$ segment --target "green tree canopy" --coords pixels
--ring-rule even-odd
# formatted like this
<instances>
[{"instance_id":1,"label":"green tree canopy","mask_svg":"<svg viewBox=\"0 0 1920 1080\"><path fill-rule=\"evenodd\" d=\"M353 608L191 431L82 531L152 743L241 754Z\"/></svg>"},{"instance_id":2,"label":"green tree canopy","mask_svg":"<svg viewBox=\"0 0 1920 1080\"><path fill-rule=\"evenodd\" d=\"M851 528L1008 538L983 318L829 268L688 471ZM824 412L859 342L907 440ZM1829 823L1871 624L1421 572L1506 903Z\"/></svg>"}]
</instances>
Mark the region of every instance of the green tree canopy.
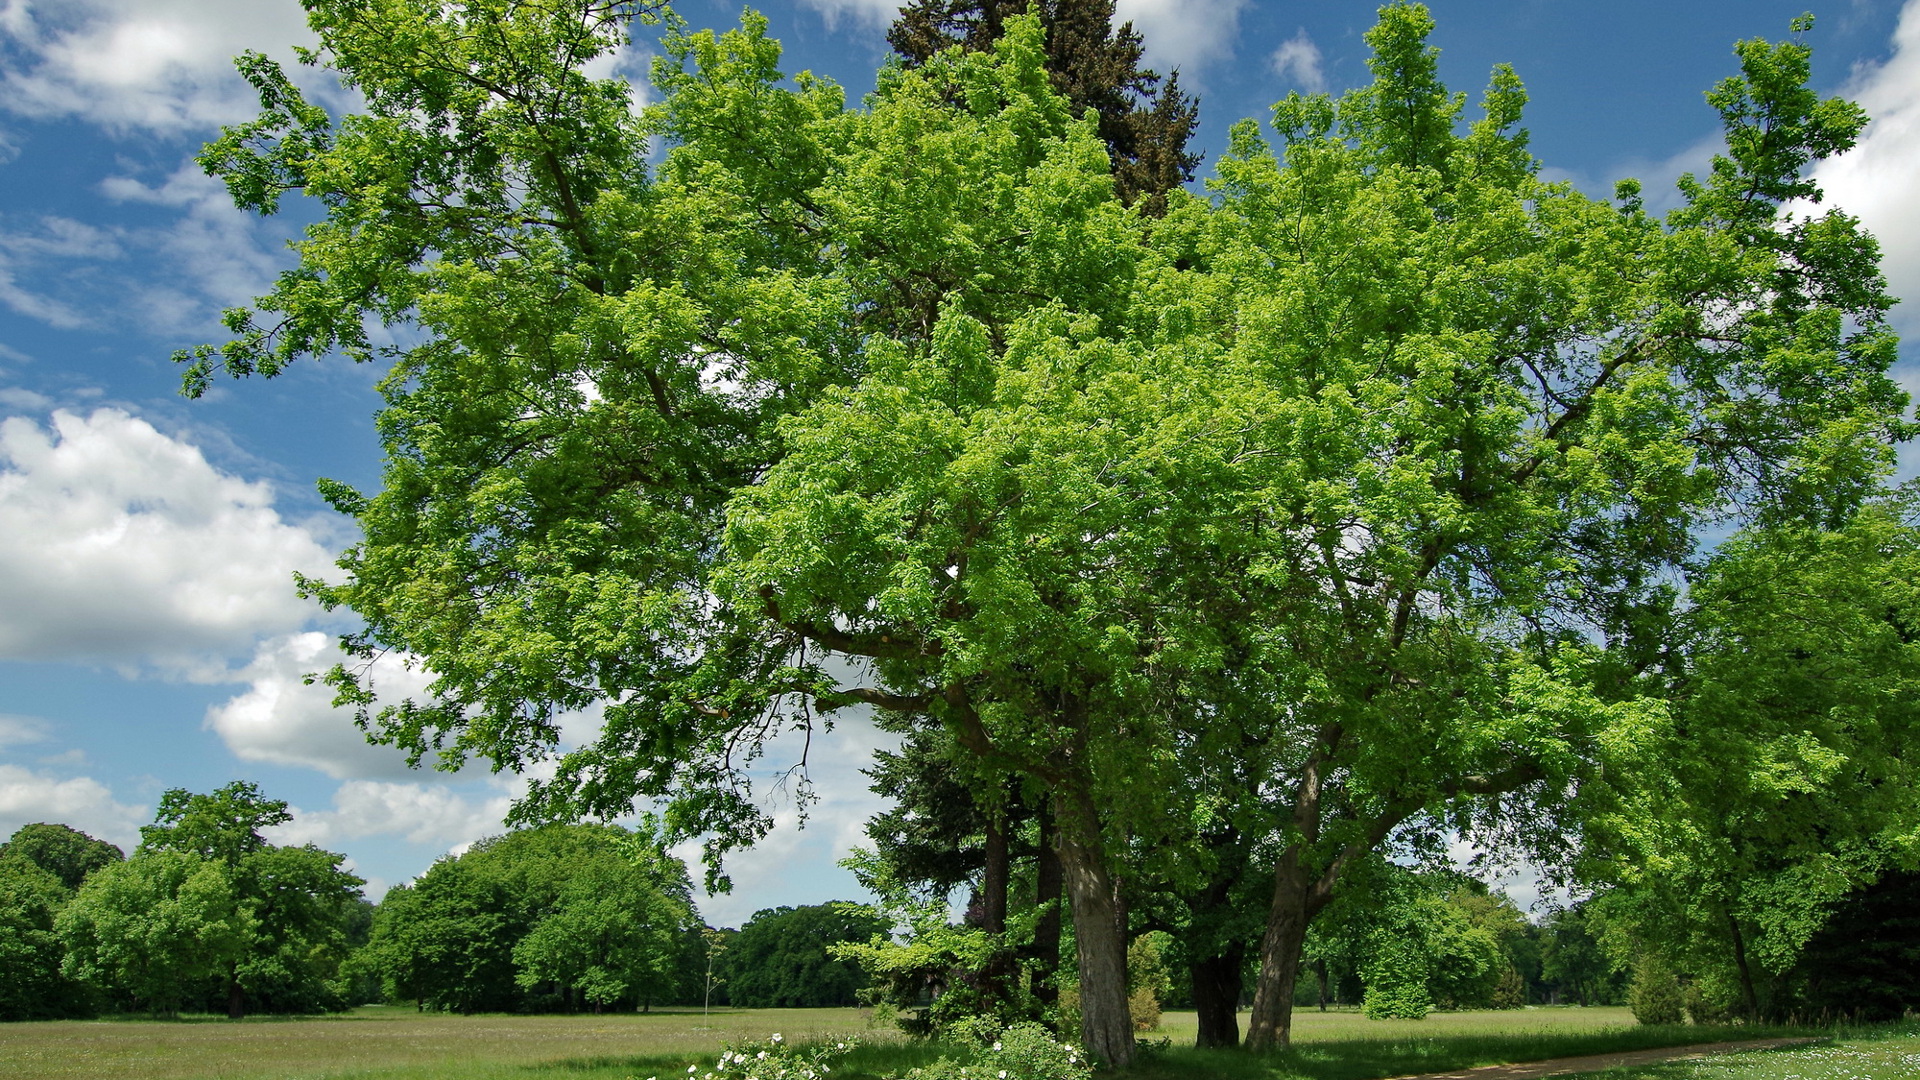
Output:
<instances>
[{"instance_id":1,"label":"green tree canopy","mask_svg":"<svg viewBox=\"0 0 1920 1080\"><path fill-rule=\"evenodd\" d=\"M481 841L460 856L439 860L418 881L391 890L378 909L364 964L387 983L389 997L459 1012L626 1007L697 1000L697 922L685 866L665 853L655 837L611 826L552 826L518 831Z\"/></svg>"},{"instance_id":2,"label":"green tree canopy","mask_svg":"<svg viewBox=\"0 0 1920 1080\"><path fill-rule=\"evenodd\" d=\"M0 849L0 858L11 856L24 859L51 874L70 892L78 889L88 874L124 858L124 854L117 846L61 824L35 823L20 827Z\"/></svg>"},{"instance_id":3,"label":"green tree canopy","mask_svg":"<svg viewBox=\"0 0 1920 1080\"><path fill-rule=\"evenodd\" d=\"M1240 124L1210 202L1175 193L1154 230L1117 199L1106 142L1055 90L1038 18L1012 17L990 52L941 51L913 69L888 68L864 109L809 75L786 81L757 16L735 33L668 33L649 110L581 66L621 42L632 7L579 0L312 0L315 54L364 96L365 112L330 118L262 57L242 60L264 110L202 155L243 206L270 213L295 190L326 208L273 293L228 316L234 339L193 352L188 387L333 351L373 359L373 322L404 324L380 419L389 465L377 496L322 485L366 535L310 593L367 620L350 652L410 651L436 675L427 699L381 707L344 667L332 679L380 736L453 765L472 752L512 766L553 750L559 711L605 704L603 733L534 787L519 815L623 814L636 796L665 797L674 835L750 842L770 824L741 773L770 734L859 702L941 723L984 770L1020 775L1050 795L1079 956L1083 1035L1097 1058L1124 1065L1133 1053L1115 862L1194 850L1208 828L1269 842L1274 889L1250 1029L1254 1045L1284 1043L1304 933L1347 869L1387 843L1449 825L1551 851L1572 817L1611 808L1604 777L1661 766L1668 710L1635 679L1665 646L1678 573L1702 529L1742 521L1838 523L1878 481L1905 426L1874 243L1844 213L1802 214L1808 165L1851 144L1865 117L1808 91L1805 46L1742 43L1742 73L1713 90L1729 147L1665 219L1646 214L1631 183L1612 204L1542 180L1519 123L1526 94L1512 71L1496 69L1475 122L1440 81L1425 8L1392 3L1369 38L1375 82L1339 99L1290 97L1274 111L1281 150Z\"/></svg>"},{"instance_id":4,"label":"green tree canopy","mask_svg":"<svg viewBox=\"0 0 1920 1080\"><path fill-rule=\"evenodd\" d=\"M731 1003L748 1007L802 1006L815 1007L859 1004L858 993L867 985L865 975L857 961L833 956L829 947L845 942L865 942L892 929L887 920L871 909L845 903L835 902L817 905L763 909L742 925L721 956Z\"/></svg>"},{"instance_id":5,"label":"green tree canopy","mask_svg":"<svg viewBox=\"0 0 1920 1080\"><path fill-rule=\"evenodd\" d=\"M335 1004L327 983L336 976L346 953L345 926L358 900L362 880L340 868L345 856L309 845L281 846L270 843L261 831L292 820L285 800L267 799L253 783L237 781L206 795L175 788L163 794L154 824L143 827L140 852L171 852L196 858L219 868L237 909L235 925L243 937L241 949L227 957L221 996L229 1017L238 1018L251 1008L283 1012L313 1012Z\"/></svg>"},{"instance_id":6,"label":"green tree canopy","mask_svg":"<svg viewBox=\"0 0 1920 1080\"><path fill-rule=\"evenodd\" d=\"M261 929L240 901L226 865L186 851L141 850L130 859L97 871L58 915L57 928L65 947L64 973L92 985L126 1005L168 1015L202 1002L210 981L228 982Z\"/></svg>"},{"instance_id":7,"label":"green tree canopy","mask_svg":"<svg viewBox=\"0 0 1920 1080\"><path fill-rule=\"evenodd\" d=\"M1141 67L1143 41L1130 22L1114 27L1114 0L917 0L904 6L888 32L888 43L911 65L922 63L949 46L987 52L1006 32L1009 17L1030 12L1039 19L1044 35L1044 63L1056 89L1076 115L1091 107L1099 117L1099 133L1111 157L1116 190L1121 200L1153 216L1165 214L1168 192L1191 180L1200 158L1186 149L1197 124L1197 101L1180 91L1177 71L1165 78Z\"/></svg>"}]
</instances>

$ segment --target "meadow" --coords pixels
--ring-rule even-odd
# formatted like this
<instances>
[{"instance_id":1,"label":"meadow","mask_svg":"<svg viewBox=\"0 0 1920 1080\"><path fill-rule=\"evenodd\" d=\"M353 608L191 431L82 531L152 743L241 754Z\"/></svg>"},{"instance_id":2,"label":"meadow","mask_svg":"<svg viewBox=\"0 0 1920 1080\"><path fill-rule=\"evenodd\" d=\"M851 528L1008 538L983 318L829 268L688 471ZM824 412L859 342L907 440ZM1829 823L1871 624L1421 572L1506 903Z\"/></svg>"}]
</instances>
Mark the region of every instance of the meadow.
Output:
<instances>
[{"instance_id":1,"label":"meadow","mask_svg":"<svg viewBox=\"0 0 1920 1080\"><path fill-rule=\"evenodd\" d=\"M563 1016L452 1016L377 1005L334 1017L297 1018L66 1021L10 1024L0 1029L0 1075L21 1080L268 1080L616 1080L685 1074L687 1065L710 1062L720 1046L782 1033L789 1041L856 1039L861 1045L838 1074L854 1078L900 1072L938 1057L938 1048L905 1043L895 1031L873 1028L857 1009L661 1010L645 1015ZM1142 1080L1363 1080L1503 1062L1525 1061L1783 1033L1772 1029L1640 1028L1624 1008L1537 1008L1514 1012L1437 1013L1423 1021L1371 1021L1350 1010L1299 1013L1292 1053L1268 1058L1191 1050L1194 1014L1172 1011L1148 1041L1169 1040L1170 1048L1151 1052L1133 1075ZM1815 1048L1606 1073L1607 1080L1843 1080L1920 1075L1920 1028L1847 1037Z\"/></svg>"}]
</instances>

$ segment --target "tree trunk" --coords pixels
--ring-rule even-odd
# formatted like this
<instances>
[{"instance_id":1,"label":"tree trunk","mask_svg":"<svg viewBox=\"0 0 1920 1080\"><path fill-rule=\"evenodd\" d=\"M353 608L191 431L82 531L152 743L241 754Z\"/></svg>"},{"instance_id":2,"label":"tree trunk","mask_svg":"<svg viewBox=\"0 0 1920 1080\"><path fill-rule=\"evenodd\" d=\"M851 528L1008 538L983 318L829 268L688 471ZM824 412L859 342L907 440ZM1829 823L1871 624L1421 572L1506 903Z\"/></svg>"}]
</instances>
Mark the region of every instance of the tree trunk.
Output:
<instances>
[{"instance_id":1,"label":"tree trunk","mask_svg":"<svg viewBox=\"0 0 1920 1080\"><path fill-rule=\"evenodd\" d=\"M1009 846L1004 820L989 815L985 827L984 867L982 881L982 929L992 934L1005 934L1010 868Z\"/></svg>"},{"instance_id":2,"label":"tree trunk","mask_svg":"<svg viewBox=\"0 0 1920 1080\"><path fill-rule=\"evenodd\" d=\"M1308 907L1309 884L1300 863L1300 847L1296 845L1287 848L1275 870L1275 889L1266 932L1263 939L1247 1043L1249 1048L1257 1051L1288 1047L1295 982L1299 972L1303 945L1310 914Z\"/></svg>"},{"instance_id":3,"label":"tree trunk","mask_svg":"<svg viewBox=\"0 0 1920 1080\"><path fill-rule=\"evenodd\" d=\"M1318 1006L1320 1012L1326 1012L1329 1001L1329 975L1326 961L1322 958L1314 961L1313 968L1317 978Z\"/></svg>"},{"instance_id":4,"label":"tree trunk","mask_svg":"<svg viewBox=\"0 0 1920 1080\"><path fill-rule=\"evenodd\" d=\"M1045 913L1037 922L1030 954L1033 960L1033 995L1045 1008L1057 1006L1058 992L1054 979L1058 970L1062 922L1059 902L1063 895L1063 874L1056 848L1058 839L1051 810L1044 802L1038 811L1039 847L1037 854L1035 904L1044 908Z\"/></svg>"},{"instance_id":5,"label":"tree trunk","mask_svg":"<svg viewBox=\"0 0 1920 1080\"><path fill-rule=\"evenodd\" d=\"M232 1020L238 1020L243 1018L245 1014L245 1002L244 993L238 980L237 965L230 965L227 998L227 1010L228 1018Z\"/></svg>"},{"instance_id":6,"label":"tree trunk","mask_svg":"<svg viewBox=\"0 0 1920 1080\"><path fill-rule=\"evenodd\" d=\"M1190 966L1194 999L1198 1020L1197 1048L1239 1046L1238 1005L1243 988L1244 943L1234 941L1224 946L1218 955L1195 960Z\"/></svg>"},{"instance_id":7,"label":"tree trunk","mask_svg":"<svg viewBox=\"0 0 1920 1080\"><path fill-rule=\"evenodd\" d=\"M1114 881L1103 853L1098 820L1087 791L1058 792L1056 803L1059 826L1058 849L1067 897L1072 910L1078 957L1082 1037L1089 1054L1109 1067L1126 1068L1133 1063L1135 1044L1127 997L1126 942L1118 927Z\"/></svg>"},{"instance_id":8,"label":"tree trunk","mask_svg":"<svg viewBox=\"0 0 1920 1080\"><path fill-rule=\"evenodd\" d=\"M1737 966L1740 976L1744 1001L1749 1022L1758 1022L1760 1015L1759 1004L1745 946L1744 937L1736 917L1729 909L1728 920L1732 935L1732 942Z\"/></svg>"}]
</instances>

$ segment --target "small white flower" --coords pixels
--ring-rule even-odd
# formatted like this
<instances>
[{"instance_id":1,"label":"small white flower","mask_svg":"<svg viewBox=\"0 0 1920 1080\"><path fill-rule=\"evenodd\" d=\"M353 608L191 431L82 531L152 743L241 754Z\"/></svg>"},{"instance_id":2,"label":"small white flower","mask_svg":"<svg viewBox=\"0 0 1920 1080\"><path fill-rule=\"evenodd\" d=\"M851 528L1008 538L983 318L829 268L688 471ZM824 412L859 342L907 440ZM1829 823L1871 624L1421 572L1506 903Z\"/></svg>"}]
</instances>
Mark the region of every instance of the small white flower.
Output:
<instances>
[{"instance_id":1,"label":"small white flower","mask_svg":"<svg viewBox=\"0 0 1920 1080\"><path fill-rule=\"evenodd\" d=\"M758 1052L757 1059L763 1060L768 1057L768 1052L764 1050Z\"/></svg>"},{"instance_id":2,"label":"small white flower","mask_svg":"<svg viewBox=\"0 0 1920 1080\"><path fill-rule=\"evenodd\" d=\"M777 1045L783 1041L782 1034L775 1032L770 1037L770 1043Z\"/></svg>"}]
</instances>

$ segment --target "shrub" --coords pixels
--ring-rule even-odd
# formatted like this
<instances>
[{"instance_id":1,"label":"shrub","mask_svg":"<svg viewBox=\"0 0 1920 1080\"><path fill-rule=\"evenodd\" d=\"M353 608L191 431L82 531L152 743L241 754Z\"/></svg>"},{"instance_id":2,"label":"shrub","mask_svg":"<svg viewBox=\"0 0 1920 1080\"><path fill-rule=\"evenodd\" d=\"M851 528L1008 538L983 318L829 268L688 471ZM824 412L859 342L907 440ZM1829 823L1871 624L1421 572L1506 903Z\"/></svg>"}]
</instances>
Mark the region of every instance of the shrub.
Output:
<instances>
[{"instance_id":1,"label":"shrub","mask_svg":"<svg viewBox=\"0 0 1920 1080\"><path fill-rule=\"evenodd\" d=\"M952 1035L973 1050L973 1062L963 1064L944 1057L931 1065L917 1068L906 1074L906 1080L1092 1080L1092 1070L1077 1045L1059 1040L1048 1028L1035 1022L1016 1023L992 1038L990 1025L955 1024Z\"/></svg>"},{"instance_id":2,"label":"shrub","mask_svg":"<svg viewBox=\"0 0 1920 1080\"><path fill-rule=\"evenodd\" d=\"M1635 963L1629 995L1629 1005L1638 1022L1650 1026L1680 1024L1684 1018L1685 999L1677 978L1663 960L1651 953L1643 953Z\"/></svg>"},{"instance_id":3,"label":"shrub","mask_svg":"<svg viewBox=\"0 0 1920 1080\"><path fill-rule=\"evenodd\" d=\"M729 1045L723 1050L715 1067L707 1072L697 1074L698 1080L824 1080L831 1075L833 1063L852 1049L853 1044L847 1041L802 1047L788 1045L779 1033L774 1033L765 1043L749 1042L736 1047ZM696 1071L690 1067L687 1075L694 1078Z\"/></svg>"},{"instance_id":4,"label":"shrub","mask_svg":"<svg viewBox=\"0 0 1920 1080\"><path fill-rule=\"evenodd\" d=\"M1367 986L1362 1001L1362 1012L1370 1019L1424 1019L1431 1010L1432 1004L1423 982L1407 981Z\"/></svg>"}]
</instances>

